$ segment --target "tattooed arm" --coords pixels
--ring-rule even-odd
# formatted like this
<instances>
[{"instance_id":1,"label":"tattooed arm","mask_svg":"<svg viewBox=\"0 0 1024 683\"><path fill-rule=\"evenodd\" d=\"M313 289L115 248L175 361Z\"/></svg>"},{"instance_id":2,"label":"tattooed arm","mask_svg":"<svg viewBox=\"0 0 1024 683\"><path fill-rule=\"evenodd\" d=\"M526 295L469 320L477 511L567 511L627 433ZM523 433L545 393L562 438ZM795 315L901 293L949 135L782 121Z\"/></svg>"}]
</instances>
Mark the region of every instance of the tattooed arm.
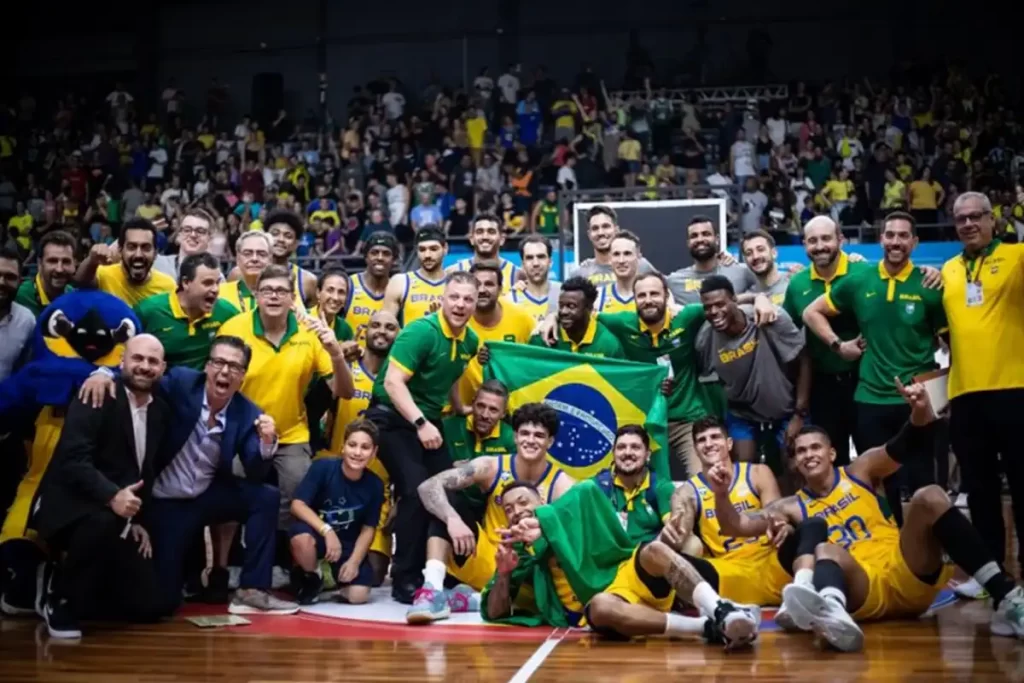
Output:
<instances>
[{"instance_id":1,"label":"tattooed arm","mask_svg":"<svg viewBox=\"0 0 1024 683\"><path fill-rule=\"evenodd\" d=\"M487 456L474 459L455 468L447 470L431 477L419 485L417 492L426 510L446 524L450 540L457 556L468 556L473 553L475 546L475 530L470 529L452 506L448 499L448 492L465 489L475 484L485 489L494 478L497 465L497 458Z\"/></svg>"},{"instance_id":2,"label":"tattooed arm","mask_svg":"<svg viewBox=\"0 0 1024 683\"><path fill-rule=\"evenodd\" d=\"M675 489L671 498L670 518L665 525L661 535L661 540L678 552L682 552L684 543L691 536L694 525L697 505L693 487L688 483L684 483Z\"/></svg>"}]
</instances>

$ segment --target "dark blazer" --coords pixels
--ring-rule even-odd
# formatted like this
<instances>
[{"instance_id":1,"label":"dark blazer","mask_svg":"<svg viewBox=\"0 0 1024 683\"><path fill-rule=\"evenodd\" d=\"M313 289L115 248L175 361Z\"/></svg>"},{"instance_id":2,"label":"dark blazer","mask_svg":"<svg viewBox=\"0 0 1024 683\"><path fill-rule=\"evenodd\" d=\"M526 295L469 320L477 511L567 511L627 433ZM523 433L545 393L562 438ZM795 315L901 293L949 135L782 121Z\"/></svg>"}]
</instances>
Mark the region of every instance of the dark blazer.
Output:
<instances>
[{"instance_id":1,"label":"dark blazer","mask_svg":"<svg viewBox=\"0 0 1024 683\"><path fill-rule=\"evenodd\" d=\"M240 393L236 393L225 409L225 429L221 437L221 460L218 474L232 476L232 460L238 455L249 479L262 481L270 466L269 461L264 461L260 453L260 441L254 424L263 411ZM168 463L180 452L200 419L204 398L206 377L204 373L184 367L170 368L161 381L161 394L171 407L173 418L163 445L166 450L165 456Z\"/></svg>"},{"instance_id":2,"label":"dark blazer","mask_svg":"<svg viewBox=\"0 0 1024 683\"><path fill-rule=\"evenodd\" d=\"M37 492L30 524L44 540L50 539L68 526L93 513L106 507L119 490L142 480L144 485L137 494L144 501L148 498L156 479L167 463L160 446L165 440L170 418L170 408L157 393L148 407L145 454L141 469L137 460L133 425L129 400L123 385L118 381L115 400L106 400L101 408L95 409L75 398L69 406L60 438Z\"/></svg>"}]
</instances>

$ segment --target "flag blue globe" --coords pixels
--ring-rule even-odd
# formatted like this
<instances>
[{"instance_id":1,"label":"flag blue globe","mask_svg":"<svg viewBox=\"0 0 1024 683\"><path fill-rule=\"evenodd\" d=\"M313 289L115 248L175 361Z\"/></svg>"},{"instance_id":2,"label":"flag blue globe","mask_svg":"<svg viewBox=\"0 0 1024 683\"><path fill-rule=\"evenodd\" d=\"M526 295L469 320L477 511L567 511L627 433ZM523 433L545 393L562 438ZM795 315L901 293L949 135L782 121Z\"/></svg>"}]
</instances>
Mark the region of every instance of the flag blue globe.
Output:
<instances>
[{"instance_id":1,"label":"flag blue globe","mask_svg":"<svg viewBox=\"0 0 1024 683\"><path fill-rule=\"evenodd\" d=\"M544 402L558 411L561 423L558 434L550 450L551 455L562 464L572 467L588 467L601 461L611 451L618 426L615 410L609 401L598 390L584 384L574 383L560 386L546 395Z\"/></svg>"}]
</instances>

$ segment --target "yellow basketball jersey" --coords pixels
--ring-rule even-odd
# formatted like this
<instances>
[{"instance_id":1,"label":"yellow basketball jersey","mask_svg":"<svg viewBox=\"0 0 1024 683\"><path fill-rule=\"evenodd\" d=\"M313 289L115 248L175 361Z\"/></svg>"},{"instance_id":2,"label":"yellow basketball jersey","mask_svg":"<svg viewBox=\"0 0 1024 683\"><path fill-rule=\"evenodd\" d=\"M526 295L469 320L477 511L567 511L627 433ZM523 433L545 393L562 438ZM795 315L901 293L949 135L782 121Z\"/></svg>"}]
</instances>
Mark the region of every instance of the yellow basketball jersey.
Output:
<instances>
[{"instance_id":1,"label":"yellow basketball jersey","mask_svg":"<svg viewBox=\"0 0 1024 683\"><path fill-rule=\"evenodd\" d=\"M742 538L732 537L725 537L722 533L715 509L715 493L711 490L703 473L691 478L688 482L694 489L697 500L697 532L712 558L726 558L730 560L755 557L771 551L771 546L765 537ZM761 501L753 486L751 478L750 464L745 462L734 463L733 478L729 496L730 501L738 512L761 509Z\"/></svg>"},{"instance_id":2,"label":"yellow basketball jersey","mask_svg":"<svg viewBox=\"0 0 1024 683\"><path fill-rule=\"evenodd\" d=\"M508 523L507 517L502 507L502 494L507 486L518 479L516 473L514 453L498 456L498 472L490 489L487 493L486 507L483 519L483 527L482 532L496 547L500 540L496 530L506 527ZM561 467L548 460L546 469L535 485L540 493L543 503L550 503L553 488L556 481L563 473Z\"/></svg>"},{"instance_id":3,"label":"yellow basketball jersey","mask_svg":"<svg viewBox=\"0 0 1024 683\"><path fill-rule=\"evenodd\" d=\"M445 283L444 276L438 281L430 281L423 277L418 270L411 273L404 273L405 281L401 312L401 322L403 326L407 326L412 322L429 314L431 307L435 302L439 303L442 299Z\"/></svg>"},{"instance_id":4,"label":"yellow basketball jersey","mask_svg":"<svg viewBox=\"0 0 1024 683\"><path fill-rule=\"evenodd\" d=\"M844 547L861 563L884 562L891 557L892 549L899 546L899 529L893 521L883 510L877 494L871 486L848 474L845 467L836 467L834 488L826 495L819 497L804 487L796 493L805 518L822 517L829 526L829 541Z\"/></svg>"},{"instance_id":5,"label":"yellow basketball jersey","mask_svg":"<svg viewBox=\"0 0 1024 683\"><path fill-rule=\"evenodd\" d=\"M633 294L631 293L627 296L620 295L615 282L611 282L600 289L599 295L596 305L596 312L602 313L636 312L636 306Z\"/></svg>"},{"instance_id":6,"label":"yellow basketball jersey","mask_svg":"<svg viewBox=\"0 0 1024 683\"><path fill-rule=\"evenodd\" d=\"M499 261L501 267L502 277L502 293L508 293L512 288L516 281L519 268L504 258L500 258ZM470 257L459 261L447 269L447 272L460 271L469 271L474 263L474 257Z\"/></svg>"},{"instance_id":7,"label":"yellow basketball jersey","mask_svg":"<svg viewBox=\"0 0 1024 683\"><path fill-rule=\"evenodd\" d=\"M363 273L349 276L348 300L345 307L345 320L353 330L355 340L361 344L365 344L366 332L370 318L383 307L384 295L376 296L367 289L363 281Z\"/></svg>"},{"instance_id":8,"label":"yellow basketball jersey","mask_svg":"<svg viewBox=\"0 0 1024 683\"><path fill-rule=\"evenodd\" d=\"M537 322L543 321L549 311L550 303L550 296L545 296L541 298L536 298L527 292L513 289L509 292L506 298L526 312Z\"/></svg>"},{"instance_id":9,"label":"yellow basketball jersey","mask_svg":"<svg viewBox=\"0 0 1024 683\"><path fill-rule=\"evenodd\" d=\"M344 433L348 425L364 415L369 405L375 376L366 369L361 361L355 361L351 366L355 391L352 399L339 399L331 432L330 445L330 452L335 455L340 456L344 445ZM387 487L389 477L379 458L375 458L368 464L368 469L378 475Z\"/></svg>"}]
</instances>

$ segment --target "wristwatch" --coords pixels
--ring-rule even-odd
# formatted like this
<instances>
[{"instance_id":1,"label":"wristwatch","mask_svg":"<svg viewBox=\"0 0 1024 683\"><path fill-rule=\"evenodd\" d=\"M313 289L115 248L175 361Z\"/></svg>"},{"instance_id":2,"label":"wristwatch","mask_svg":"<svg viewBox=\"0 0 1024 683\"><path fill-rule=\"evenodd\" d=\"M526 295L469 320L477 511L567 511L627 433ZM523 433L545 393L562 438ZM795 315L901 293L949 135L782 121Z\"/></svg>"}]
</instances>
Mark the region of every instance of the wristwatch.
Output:
<instances>
[{"instance_id":1,"label":"wristwatch","mask_svg":"<svg viewBox=\"0 0 1024 683\"><path fill-rule=\"evenodd\" d=\"M841 344L841 340L837 338L830 343L829 348L834 352L838 352L840 348Z\"/></svg>"},{"instance_id":2,"label":"wristwatch","mask_svg":"<svg viewBox=\"0 0 1024 683\"><path fill-rule=\"evenodd\" d=\"M425 417L421 414L413 423L416 428L422 427L427 421Z\"/></svg>"}]
</instances>

